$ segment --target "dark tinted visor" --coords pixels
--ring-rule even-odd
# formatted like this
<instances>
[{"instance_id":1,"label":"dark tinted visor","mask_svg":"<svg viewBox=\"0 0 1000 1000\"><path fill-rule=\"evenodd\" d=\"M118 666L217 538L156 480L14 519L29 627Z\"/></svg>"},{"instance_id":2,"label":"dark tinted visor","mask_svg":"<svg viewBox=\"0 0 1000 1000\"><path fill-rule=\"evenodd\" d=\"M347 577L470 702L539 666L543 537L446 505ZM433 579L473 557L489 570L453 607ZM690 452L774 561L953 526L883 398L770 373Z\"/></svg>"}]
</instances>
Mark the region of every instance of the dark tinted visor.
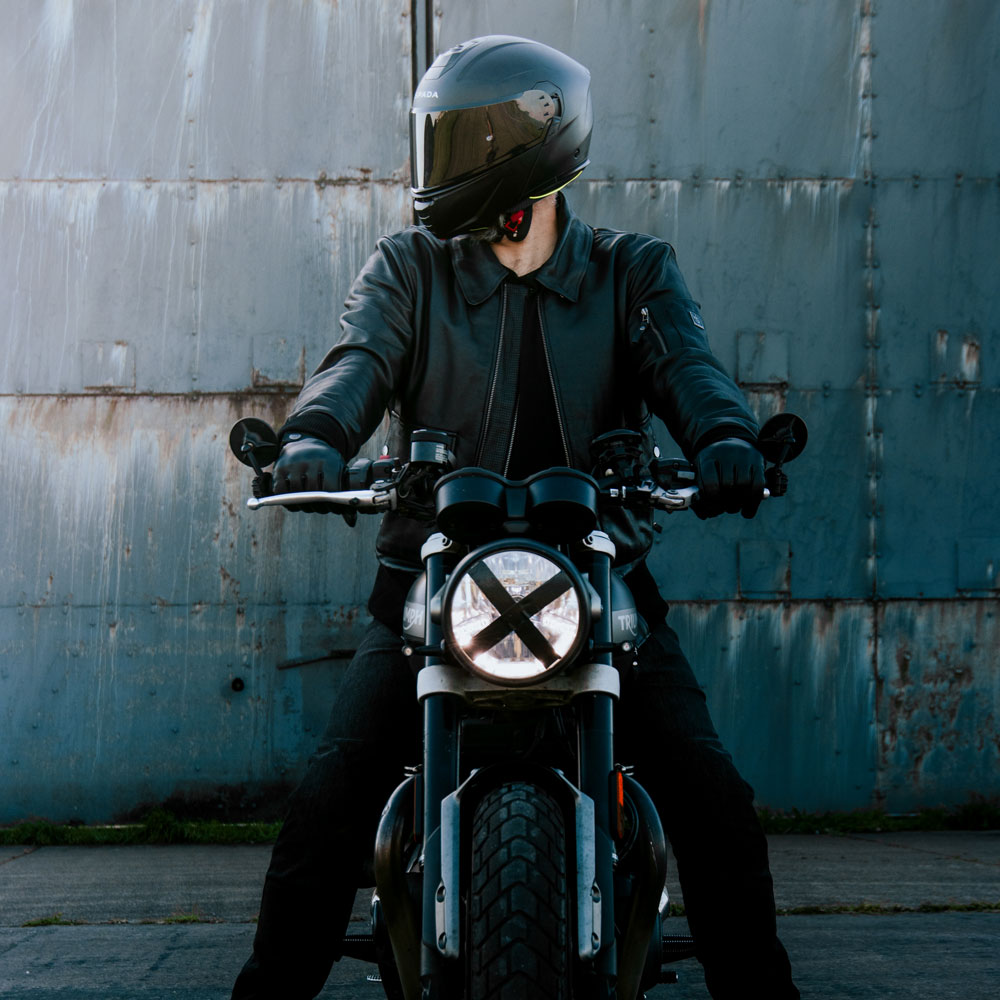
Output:
<instances>
[{"instance_id":1,"label":"dark tinted visor","mask_svg":"<svg viewBox=\"0 0 1000 1000\"><path fill-rule=\"evenodd\" d=\"M476 107L425 112L416 110L411 112L411 154L413 188L432 189L456 182L488 169L542 142L550 125L560 115L558 98L542 90L530 90L506 102Z\"/></svg>"}]
</instances>

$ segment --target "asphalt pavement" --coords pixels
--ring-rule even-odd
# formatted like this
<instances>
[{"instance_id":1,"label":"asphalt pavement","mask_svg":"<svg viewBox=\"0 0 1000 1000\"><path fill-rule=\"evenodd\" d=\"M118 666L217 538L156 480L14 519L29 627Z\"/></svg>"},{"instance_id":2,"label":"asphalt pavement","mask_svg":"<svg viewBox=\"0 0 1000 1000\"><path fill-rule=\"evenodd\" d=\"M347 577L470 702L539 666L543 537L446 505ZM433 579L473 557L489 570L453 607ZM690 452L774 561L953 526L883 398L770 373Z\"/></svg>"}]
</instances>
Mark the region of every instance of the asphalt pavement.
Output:
<instances>
[{"instance_id":1,"label":"asphalt pavement","mask_svg":"<svg viewBox=\"0 0 1000 1000\"><path fill-rule=\"evenodd\" d=\"M223 1000L251 945L262 880L269 854L268 847L0 847L0 993L4 998L134 1000L183 997L187 1000ZM908 833L835 836L777 836L769 838L781 936L791 956L797 982L805 998L996 998L1000 988L1000 832L975 833ZM371 967L347 960L337 964L321 997L379 1000L381 989L366 980ZM649 1000L703 1000L708 996L696 961L677 964L680 983L651 990ZM352 918L359 926L366 921L369 896L361 892ZM686 933L684 919L675 917L667 932ZM754 996L752 968L747 970L748 996Z\"/></svg>"}]
</instances>

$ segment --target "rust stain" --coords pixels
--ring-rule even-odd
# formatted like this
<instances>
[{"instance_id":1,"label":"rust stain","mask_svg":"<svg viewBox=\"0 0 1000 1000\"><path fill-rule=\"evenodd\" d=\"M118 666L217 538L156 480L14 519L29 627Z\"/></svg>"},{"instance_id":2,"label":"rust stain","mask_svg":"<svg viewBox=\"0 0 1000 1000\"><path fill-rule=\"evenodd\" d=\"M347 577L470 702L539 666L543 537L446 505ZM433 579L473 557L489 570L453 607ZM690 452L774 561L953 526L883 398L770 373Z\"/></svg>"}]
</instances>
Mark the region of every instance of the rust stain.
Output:
<instances>
[{"instance_id":1,"label":"rust stain","mask_svg":"<svg viewBox=\"0 0 1000 1000\"><path fill-rule=\"evenodd\" d=\"M963 380L968 383L978 382L980 378L980 343L972 337L967 337L963 340L961 362L961 375Z\"/></svg>"}]
</instances>

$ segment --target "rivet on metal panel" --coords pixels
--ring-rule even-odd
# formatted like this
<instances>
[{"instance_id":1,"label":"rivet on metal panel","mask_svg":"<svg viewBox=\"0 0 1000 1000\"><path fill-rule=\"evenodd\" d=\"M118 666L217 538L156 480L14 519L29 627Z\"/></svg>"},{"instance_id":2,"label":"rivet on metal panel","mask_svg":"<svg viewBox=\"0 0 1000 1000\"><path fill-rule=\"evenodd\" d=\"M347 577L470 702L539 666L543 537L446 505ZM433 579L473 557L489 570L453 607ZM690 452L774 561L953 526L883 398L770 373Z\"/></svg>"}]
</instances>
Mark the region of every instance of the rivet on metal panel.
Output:
<instances>
[{"instance_id":1,"label":"rivet on metal panel","mask_svg":"<svg viewBox=\"0 0 1000 1000\"><path fill-rule=\"evenodd\" d=\"M914 384L914 394L916 397L920 397L923 391L923 387L921 383L918 382Z\"/></svg>"},{"instance_id":2,"label":"rivet on metal panel","mask_svg":"<svg viewBox=\"0 0 1000 1000\"><path fill-rule=\"evenodd\" d=\"M920 185L921 174L915 172L912 176L912 186L917 189Z\"/></svg>"}]
</instances>

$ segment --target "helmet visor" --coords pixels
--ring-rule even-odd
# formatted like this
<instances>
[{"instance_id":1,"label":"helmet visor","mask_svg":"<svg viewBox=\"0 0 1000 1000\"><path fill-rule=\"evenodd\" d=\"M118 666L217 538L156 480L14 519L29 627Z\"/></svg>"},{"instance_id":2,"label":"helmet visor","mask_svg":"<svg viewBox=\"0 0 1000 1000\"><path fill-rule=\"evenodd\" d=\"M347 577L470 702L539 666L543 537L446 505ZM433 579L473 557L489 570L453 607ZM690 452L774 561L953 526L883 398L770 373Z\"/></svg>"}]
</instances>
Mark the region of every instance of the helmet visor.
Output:
<instances>
[{"instance_id":1,"label":"helmet visor","mask_svg":"<svg viewBox=\"0 0 1000 1000\"><path fill-rule=\"evenodd\" d=\"M558 98L543 90L530 90L506 102L467 108L411 112L411 156L413 189L431 190L463 180L493 167L543 142L550 124L560 116Z\"/></svg>"}]
</instances>

